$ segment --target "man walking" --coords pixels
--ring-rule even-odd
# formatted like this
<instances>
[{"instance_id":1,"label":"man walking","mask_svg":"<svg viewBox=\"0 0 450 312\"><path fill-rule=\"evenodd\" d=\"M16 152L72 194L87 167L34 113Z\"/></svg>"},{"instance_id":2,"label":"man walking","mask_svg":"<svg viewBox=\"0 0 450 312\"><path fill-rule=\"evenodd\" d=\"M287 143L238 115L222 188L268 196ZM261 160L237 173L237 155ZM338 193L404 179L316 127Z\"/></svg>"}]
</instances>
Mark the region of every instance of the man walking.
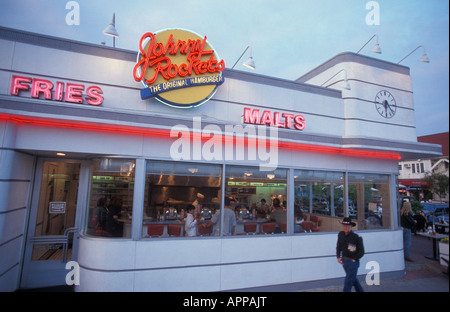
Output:
<instances>
[{"instance_id":1,"label":"man walking","mask_svg":"<svg viewBox=\"0 0 450 312\"><path fill-rule=\"evenodd\" d=\"M354 285L356 292L362 292L364 291L360 283L357 278L357 273L359 266L359 260L364 256L364 250L363 241L361 237L352 231L352 227L356 225L350 218L346 217L341 223L343 226L343 231L339 232L336 250L337 259L338 263L342 264L346 274L343 292L350 292Z\"/></svg>"}]
</instances>

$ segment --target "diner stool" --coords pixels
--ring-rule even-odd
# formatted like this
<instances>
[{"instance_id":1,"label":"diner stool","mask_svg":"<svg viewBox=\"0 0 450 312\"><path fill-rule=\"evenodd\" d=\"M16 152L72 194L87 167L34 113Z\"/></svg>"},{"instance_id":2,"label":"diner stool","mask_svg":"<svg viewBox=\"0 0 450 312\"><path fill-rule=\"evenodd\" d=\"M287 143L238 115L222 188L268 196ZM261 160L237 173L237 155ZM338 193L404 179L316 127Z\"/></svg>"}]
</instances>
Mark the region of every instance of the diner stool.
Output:
<instances>
[{"instance_id":1,"label":"diner stool","mask_svg":"<svg viewBox=\"0 0 450 312\"><path fill-rule=\"evenodd\" d=\"M320 219L319 218L316 226L313 225L312 229L310 229L314 232L319 232L320 230L320 228L322 220Z\"/></svg>"},{"instance_id":2,"label":"diner stool","mask_svg":"<svg viewBox=\"0 0 450 312\"><path fill-rule=\"evenodd\" d=\"M207 223L203 223L198 225L198 232L200 236L208 235L209 237L212 232L213 226L208 226L208 224Z\"/></svg>"},{"instance_id":3,"label":"diner stool","mask_svg":"<svg viewBox=\"0 0 450 312\"><path fill-rule=\"evenodd\" d=\"M251 234L255 235L257 230L257 224L255 223L244 223L244 231L247 235Z\"/></svg>"},{"instance_id":4,"label":"diner stool","mask_svg":"<svg viewBox=\"0 0 450 312\"><path fill-rule=\"evenodd\" d=\"M162 235L164 231L164 225L162 224L151 224L147 226L147 230L148 234L146 237L158 237Z\"/></svg>"},{"instance_id":5,"label":"diner stool","mask_svg":"<svg viewBox=\"0 0 450 312\"><path fill-rule=\"evenodd\" d=\"M263 226L263 232L266 234L273 234L275 232L276 228L276 223L264 223Z\"/></svg>"},{"instance_id":6,"label":"diner stool","mask_svg":"<svg viewBox=\"0 0 450 312\"><path fill-rule=\"evenodd\" d=\"M310 218L310 220L312 223L311 231L314 232L318 232L320 231L321 219L318 219L320 218L314 215L311 215Z\"/></svg>"},{"instance_id":7,"label":"diner stool","mask_svg":"<svg viewBox=\"0 0 450 312\"><path fill-rule=\"evenodd\" d=\"M169 224L168 227L168 235L170 236L174 236L179 237L181 234L181 226Z\"/></svg>"},{"instance_id":8,"label":"diner stool","mask_svg":"<svg viewBox=\"0 0 450 312\"><path fill-rule=\"evenodd\" d=\"M281 233L286 233L287 231L287 223L283 222L279 222L281 223L279 224Z\"/></svg>"},{"instance_id":9,"label":"diner stool","mask_svg":"<svg viewBox=\"0 0 450 312\"><path fill-rule=\"evenodd\" d=\"M306 232L311 232L312 226L313 228L313 223L310 221L306 221L302 222L302 227L305 233Z\"/></svg>"},{"instance_id":10,"label":"diner stool","mask_svg":"<svg viewBox=\"0 0 450 312\"><path fill-rule=\"evenodd\" d=\"M103 229L98 220L98 216L94 216L91 221L91 225L94 229L94 235L97 236L103 236L107 237L111 236L111 234Z\"/></svg>"}]
</instances>

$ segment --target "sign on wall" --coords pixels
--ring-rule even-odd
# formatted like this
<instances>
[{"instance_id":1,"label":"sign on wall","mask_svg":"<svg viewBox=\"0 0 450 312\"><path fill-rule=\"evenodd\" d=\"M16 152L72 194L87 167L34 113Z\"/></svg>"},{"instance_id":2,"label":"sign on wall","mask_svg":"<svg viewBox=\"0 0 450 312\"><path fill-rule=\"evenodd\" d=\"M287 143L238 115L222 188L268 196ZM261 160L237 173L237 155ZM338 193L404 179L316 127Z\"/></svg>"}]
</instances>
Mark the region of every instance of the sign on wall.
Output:
<instances>
[{"instance_id":1,"label":"sign on wall","mask_svg":"<svg viewBox=\"0 0 450 312\"><path fill-rule=\"evenodd\" d=\"M52 214L56 214L65 213L66 209L66 202L50 202L49 205L49 213Z\"/></svg>"},{"instance_id":2,"label":"sign on wall","mask_svg":"<svg viewBox=\"0 0 450 312\"><path fill-rule=\"evenodd\" d=\"M221 73L225 68L225 62L219 58L216 52L208 41L206 36L202 37L194 32L178 29L168 29L155 33L147 32L140 38L137 62L133 70L134 80L142 82L144 87L141 91L141 99L154 97L163 103L170 106L185 108L195 107L206 102L215 94L217 87L225 81Z\"/></svg>"}]
</instances>

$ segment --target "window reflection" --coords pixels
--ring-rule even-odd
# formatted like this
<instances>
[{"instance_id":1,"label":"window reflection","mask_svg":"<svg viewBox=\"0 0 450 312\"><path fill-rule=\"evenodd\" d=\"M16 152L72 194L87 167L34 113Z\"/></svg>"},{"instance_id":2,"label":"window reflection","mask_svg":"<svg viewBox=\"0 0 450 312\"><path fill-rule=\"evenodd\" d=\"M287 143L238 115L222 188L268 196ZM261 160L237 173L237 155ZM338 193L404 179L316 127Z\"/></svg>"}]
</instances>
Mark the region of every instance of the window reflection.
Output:
<instances>
[{"instance_id":1,"label":"window reflection","mask_svg":"<svg viewBox=\"0 0 450 312\"><path fill-rule=\"evenodd\" d=\"M389 177L388 175L357 173L349 173L348 178L349 188L348 186L349 206L349 216L358 221L359 229L372 229L391 228L391 217L390 190Z\"/></svg>"},{"instance_id":2,"label":"window reflection","mask_svg":"<svg viewBox=\"0 0 450 312\"><path fill-rule=\"evenodd\" d=\"M344 216L350 216L357 224L356 229L392 229L392 217L390 175L363 173L349 173L313 170L293 170L294 175L292 189L294 195L292 207L288 207L287 200L288 188L287 169L277 169L273 171L260 171L258 167L249 167L230 165L226 166L224 186L222 183L222 165L148 160L146 166L143 212L142 237L146 238L223 236L273 234L288 233L288 222L293 233L333 232L342 230L340 222ZM87 234L108 237L131 237L131 227L135 177L135 159L102 158L93 160L90 169L91 187L89 197ZM292 208L292 217L288 217Z\"/></svg>"},{"instance_id":3,"label":"window reflection","mask_svg":"<svg viewBox=\"0 0 450 312\"><path fill-rule=\"evenodd\" d=\"M127 159L101 158L93 160L91 167L91 186L89 202L88 225L88 234L105 237L131 237L131 221L133 202L135 167L135 159Z\"/></svg>"},{"instance_id":4,"label":"window reflection","mask_svg":"<svg viewBox=\"0 0 450 312\"><path fill-rule=\"evenodd\" d=\"M227 166L226 173L226 196L237 200L234 207L234 211L236 218L236 235L247 235L264 234L287 233L287 169L277 169L273 171L260 171L259 168L236 166Z\"/></svg>"},{"instance_id":5,"label":"window reflection","mask_svg":"<svg viewBox=\"0 0 450 312\"><path fill-rule=\"evenodd\" d=\"M146 172L144 204L143 227L142 236L148 238L159 237L210 236L215 234L214 228L211 224L212 217L220 211L221 173L221 166L192 163L153 161L147 161ZM194 206L193 210L188 212L189 206Z\"/></svg>"},{"instance_id":6,"label":"window reflection","mask_svg":"<svg viewBox=\"0 0 450 312\"><path fill-rule=\"evenodd\" d=\"M294 176L295 184L295 203L298 208L296 209L306 213L311 213L320 215L337 216L343 216L343 202L344 196L343 192L344 180L343 172L312 171L314 170L295 170Z\"/></svg>"},{"instance_id":7,"label":"window reflection","mask_svg":"<svg viewBox=\"0 0 450 312\"><path fill-rule=\"evenodd\" d=\"M344 204L346 196L344 181L344 174L339 172L316 171L312 170L295 170L294 177L295 184L294 189L295 194L294 213L294 232L299 233L339 231L340 227L339 220L345 216L349 216L357 222L357 229L376 229L391 228L391 212L389 175L361 173L348 173L348 193L347 208Z\"/></svg>"},{"instance_id":8,"label":"window reflection","mask_svg":"<svg viewBox=\"0 0 450 312\"><path fill-rule=\"evenodd\" d=\"M339 230L339 225L336 221L338 217L341 218L344 216L344 174L341 172L335 172L308 170L294 170L294 219L293 224L295 233L303 233L318 232L335 231Z\"/></svg>"}]
</instances>

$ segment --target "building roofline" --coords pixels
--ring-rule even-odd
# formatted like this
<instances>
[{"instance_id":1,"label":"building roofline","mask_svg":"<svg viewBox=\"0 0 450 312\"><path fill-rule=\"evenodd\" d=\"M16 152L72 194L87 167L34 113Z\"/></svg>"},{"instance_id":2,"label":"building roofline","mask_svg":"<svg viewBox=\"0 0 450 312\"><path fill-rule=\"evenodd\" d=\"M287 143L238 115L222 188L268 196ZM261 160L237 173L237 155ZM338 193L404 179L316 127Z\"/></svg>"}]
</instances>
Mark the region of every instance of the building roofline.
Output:
<instances>
[{"instance_id":1,"label":"building roofline","mask_svg":"<svg viewBox=\"0 0 450 312\"><path fill-rule=\"evenodd\" d=\"M80 53L103 57L128 61L136 61L137 55L137 51L132 51L95 44L83 42L47 35L20 30L8 28L0 26L0 39L4 39L38 46L63 50L71 52Z\"/></svg>"},{"instance_id":2,"label":"building roofline","mask_svg":"<svg viewBox=\"0 0 450 312\"><path fill-rule=\"evenodd\" d=\"M8 28L0 26L0 38L13 41L72 52L92 55L96 56L135 62L137 58L137 51L132 51L124 49L109 47L97 44L83 42L20 30ZM224 72L224 76L229 78L290 89L327 96L338 98L342 97L341 91L317 86L295 81L236 70L226 68Z\"/></svg>"},{"instance_id":3,"label":"building roofline","mask_svg":"<svg viewBox=\"0 0 450 312\"><path fill-rule=\"evenodd\" d=\"M339 90L328 88L318 86L297 81L290 80L269 76L253 73L231 69L225 69L224 76L227 78L268 85L278 87L311 93L338 98L341 99L342 97L342 92Z\"/></svg>"},{"instance_id":4,"label":"building roofline","mask_svg":"<svg viewBox=\"0 0 450 312\"><path fill-rule=\"evenodd\" d=\"M351 62L358 63L402 74L410 75L410 71L409 67L402 65L397 64L355 53L351 52L344 52L337 55L313 69L307 73L303 75L296 80L298 82L305 82L327 70L332 67L340 63Z\"/></svg>"}]
</instances>

